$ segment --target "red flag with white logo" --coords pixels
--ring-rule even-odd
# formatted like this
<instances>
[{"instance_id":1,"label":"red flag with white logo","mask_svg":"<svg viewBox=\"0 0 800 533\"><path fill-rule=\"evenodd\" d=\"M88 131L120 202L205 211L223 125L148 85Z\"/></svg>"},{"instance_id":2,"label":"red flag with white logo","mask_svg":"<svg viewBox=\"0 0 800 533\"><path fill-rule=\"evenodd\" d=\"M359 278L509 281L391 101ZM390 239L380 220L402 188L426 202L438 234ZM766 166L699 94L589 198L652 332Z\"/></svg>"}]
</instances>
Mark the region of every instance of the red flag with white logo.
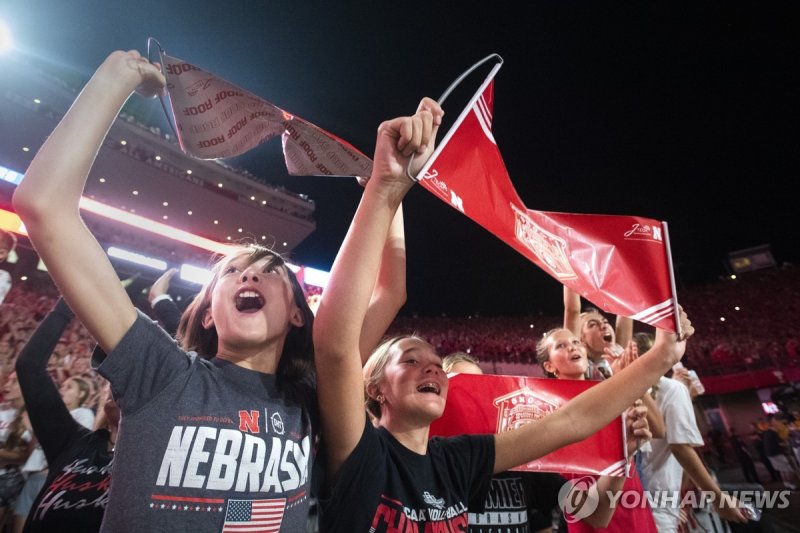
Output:
<instances>
[{"instance_id":1,"label":"red flag with white logo","mask_svg":"<svg viewBox=\"0 0 800 533\"><path fill-rule=\"evenodd\" d=\"M431 424L430 436L450 436L464 434L498 434L516 429L523 425L550 415L574 397L597 383L593 381L575 380L564 380L510 376L454 374L449 376L447 401L443 415ZM561 448L532 462L514 468L513 470L624 476L628 475L624 416L620 416L599 431L582 441Z\"/></svg>"},{"instance_id":2,"label":"red flag with white logo","mask_svg":"<svg viewBox=\"0 0 800 533\"><path fill-rule=\"evenodd\" d=\"M289 175L371 176L372 161L361 152L345 141L307 121L188 62L169 56L161 50L162 69L167 81L167 90L181 148L187 154L202 159L213 159L237 156L275 137L281 136L285 161Z\"/></svg>"},{"instance_id":3,"label":"red flag with white logo","mask_svg":"<svg viewBox=\"0 0 800 533\"><path fill-rule=\"evenodd\" d=\"M644 217L562 213L531 210L523 204L512 184L491 129L494 97L494 76L499 68L497 63L417 177L423 187L485 228L561 282L607 312L629 317L666 330L677 331L675 293L666 223Z\"/></svg>"}]
</instances>

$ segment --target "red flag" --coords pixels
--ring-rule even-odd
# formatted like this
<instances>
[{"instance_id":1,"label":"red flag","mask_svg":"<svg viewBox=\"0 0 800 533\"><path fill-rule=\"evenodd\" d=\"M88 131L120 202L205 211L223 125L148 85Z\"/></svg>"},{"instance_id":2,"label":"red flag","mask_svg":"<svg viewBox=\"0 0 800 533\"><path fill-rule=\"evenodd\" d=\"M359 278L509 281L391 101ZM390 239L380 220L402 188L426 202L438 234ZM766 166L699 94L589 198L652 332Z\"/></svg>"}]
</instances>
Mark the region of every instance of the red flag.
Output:
<instances>
[{"instance_id":1,"label":"red flag","mask_svg":"<svg viewBox=\"0 0 800 533\"><path fill-rule=\"evenodd\" d=\"M606 311L635 319L666 330L676 331L675 309L677 305L665 223L644 217L561 213L530 210L523 204L513 186L492 133L493 77L501 65L497 64L491 72L419 174L422 186L488 230L562 283Z\"/></svg>"},{"instance_id":2,"label":"red flag","mask_svg":"<svg viewBox=\"0 0 800 533\"><path fill-rule=\"evenodd\" d=\"M370 176L373 161L345 141L305 120L194 65L167 55L162 49L160 56L179 141L183 152L201 159L211 159L237 156L277 136L282 136L284 157L289 175L300 175Z\"/></svg>"},{"instance_id":3,"label":"red flag","mask_svg":"<svg viewBox=\"0 0 800 533\"><path fill-rule=\"evenodd\" d=\"M551 414L570 399L597 383L592 381L574 380L563 380L509 376L455 374L448 377L448 397L443 415L431 425L431 435L488 434L497 434L515 429L525 424ZM561 448L528 464L518 466L512 470L626 476L627 466L624 417L618 417L608 425L585 440Z\"/></svg>"}]
</instances>

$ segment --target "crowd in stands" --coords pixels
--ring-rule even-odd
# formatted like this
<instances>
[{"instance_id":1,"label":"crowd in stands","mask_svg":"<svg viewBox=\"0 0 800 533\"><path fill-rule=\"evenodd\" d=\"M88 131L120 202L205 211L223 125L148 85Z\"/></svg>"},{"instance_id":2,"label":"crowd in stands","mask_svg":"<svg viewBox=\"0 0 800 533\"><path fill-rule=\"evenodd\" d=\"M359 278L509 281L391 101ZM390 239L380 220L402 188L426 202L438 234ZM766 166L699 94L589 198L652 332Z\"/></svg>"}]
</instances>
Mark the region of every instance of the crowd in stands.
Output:
<instances>
[{"instance_id":1,"label":"crowd in stands","mask_svg":"<svg viewBox=\"0 0 800 533\"><path fill-rule=\"evenodd\" d=\"M798 352L800 303L800 267L785 267L781 269L756 272L739 278L679 291L679 301L692 314L697 330L684 359L686 366L705 376L768 368L800 366ZM536 343L543 333L561 323L561 316L539 315L515 317L486 317L480 316L458 317L397 317L390 330L391 334L416 332L428 338L440 353L463 351L478 356L483 363L498 368L527 368L529 375L539 375L536 359ZM32 293L18 285L9 295L2 310L2 342L10 338L21 345L25 338L19 332L19 324L27 324L22 331L28 333L56 298L55 288L39 284ZM128 246L138 251L203 266L208 264L208 254L179 246L168 248L145 238L135 238L128 234L123 240L115 233L93 225L92 230L104 245ZM321 289L307 285L309 297L313 304L319 297ZM781 294L782 298L764 299L763 294ZM17 333L9 335L9 328Z\"/></svg>"},{"instance_id":2,"label":"crowd in stands","mask_svg":"<svg viewBox=\"0 0 800 533\"><path fill-rule=\"evenodd\" d=\"M798 354L800 303L800 269L796 266L785 266L778 269L768 269L741 275L735 279L726 279L714 284L695 287L678 292L681 303L696 319L698 333L688 349L685 361L688 366L708 375L738 372L763 368L793 366L800 365Z\"/></svg>"},{"instance_id":3,"label":"crowd in stands","mask_svg":"<svg viewBox=\"0 0 800 533\"><path fill-rule=\"evenodd\" d=\"M678 296L680 303L691 315L697 331L688 347L683 363L703 375L727 374L766 368L780 368L800 365L798 353L800 306L800 267L786 266L779 269L764 270L710 284L680 290ZM561 323L562 316L537 315L524 317L399 317L391 327L394 333L417 331L430 340L441 354L459 350L480 356L480 360L536 366L535 344L543 333ZM764 295L780 295L779 298L768 298ZM637 330L647 327L636 323Z\"/></svg>"}]
</instances>

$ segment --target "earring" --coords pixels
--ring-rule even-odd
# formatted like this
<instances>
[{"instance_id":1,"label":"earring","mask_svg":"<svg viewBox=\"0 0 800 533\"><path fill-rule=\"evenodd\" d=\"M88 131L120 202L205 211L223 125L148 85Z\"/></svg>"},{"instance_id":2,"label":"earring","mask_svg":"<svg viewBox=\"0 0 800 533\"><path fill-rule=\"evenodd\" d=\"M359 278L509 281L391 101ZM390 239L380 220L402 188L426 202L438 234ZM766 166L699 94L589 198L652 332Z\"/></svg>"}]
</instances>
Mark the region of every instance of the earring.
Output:
<instances>
[{"instance_id":1,"label":"earring","mask_svg":"<svg viewBox=\"0 0 800 533\"><path fill-rule=\"evenodd\" d=\"M385 403L385 399L384 395L380 394L379 394L376 399L380 405L383 405Z\"/></svg>"}]
</instances>

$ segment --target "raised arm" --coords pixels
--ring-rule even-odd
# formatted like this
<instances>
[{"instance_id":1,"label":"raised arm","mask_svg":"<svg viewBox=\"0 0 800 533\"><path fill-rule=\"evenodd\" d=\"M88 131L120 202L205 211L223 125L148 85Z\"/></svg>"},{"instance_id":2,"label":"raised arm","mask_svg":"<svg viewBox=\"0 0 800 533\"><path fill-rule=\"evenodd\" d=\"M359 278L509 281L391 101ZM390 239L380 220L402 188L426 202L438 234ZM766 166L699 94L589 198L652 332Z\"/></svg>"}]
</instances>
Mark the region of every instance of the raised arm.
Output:
<instances>
[{"instance_id":1,"label":"raised arm","mask_svg":"<svg viewBox=\"0 0 800 533\"><path fill-rule=\"evenodd\" d=\"M655 402L649 392L643 395L641 399L647 410L647 416L650 430L654 438L664 438L666 434L666 426L663 415ZM616 358L611 349L607 348L605 350L607 358L614 374L620 372L639 356L636 342L629 340L622 355Z\"/></svg>"},{"instance_id":2,"label":"raised arm","mask_svg":"<svg viewBox=\"0 0 800 533\"><path fill-rule=\"evenodd\" d=\"M406 253L402 204L397 210L390 226L381 258L379 272L362 328L360 340L361 361L363 365L377 346L399 311L406 302Z\"/></svg>"},{"instance_id":3,"label":"raised arm","mask_svg":"<svg viewBox=\"0 0 800 533\"><path fill-rule=\"evenodd\" d=\"M401 117L380 124L377 135L373 171L353 220L332 267L331 275L315 319L314 330L315 357L317 370L317 387L327 459L328 473L335 474L357 444L366 422L360 349L362 329L378 274L382 252L391 223L402 200L413 183L404 175L408 160L413 153L417 163L424 162L432 146L442 115L441 109L434 100L424 99L414 117Z\"/></svg>"},{"instance_id":4,"label":"raised arm","mask_svg":"<svg viewBox=\"0 0 800 533\"><path fill-rule=\"evenodd\" d=\"M125 101L135 89L146 95L153 95L160 91L165 82L157 67L150 64L135 51L124 52L118 51L112 53L97 70L64 117L34 158L13 197L14 208L24 222L32 243L47 266L49 273L76 314L107 353L114 348L135 319L135 310L103 250L85 226L79 214L79 201L90 169L107 132Z\"/></svg>"},{"instance_id":5,"label":"raised arm","mask_svg":"<svg viewBox=\"0 0 800 533\"><path fill-rule=\"evenodd\" d=\"M564 316L563 327L571 331L577 338L581 338L580 323L581 301L580 295L565 285L563 286Z\"/></svg>"},{"instance_id":6,"label":"raised arm","mask_svg":"<svg viewBox=\"0 0 800 533\"><path fill-rule=\"evenodd\" d=\"M685 350L686 339L679 340L676 334L657 329L656 341L650 350L628 366L625 371L598 383L565 404L554 413L540 420L526 425L517 430L496 435L496 447L495 472L501 472L533 460L566 445L585 439L609 423L642 396L651 384L656 382L673 364L680 360ZM690 336L694 330L682 309L680 317L686 337Z\"/></svg>"},{"instance_id":7,"label":"raised arm","mask_svg":"<svg viewBox=\"0 0 800 533\"><path fill-rule=\"evenodd\" d=\"M633 319L620 315L616 315L615 324L615 336L617 344L624 347L633 339Z\"/></svg>"},{"instance_id":8,"label":"raised arm","mask_svg":"<svg viewBox=\"0 0 800 533\"><path fill-rule=\"evenodd\" d=\"M171 280L178 271L176 268L170 268L163 273L153 284L148 291L148 300L152 308L163 327L171 336L175 336L180 322L181 313L168 291Z\"/></svg>"},{"instance_id":9,"label":"raised arm","mask_svg":"<svg viewBox=\"0 0 800 533\"><path fill-rule=\"evenodd\" d=\"M16 364L17 376L32 428L44 451L49 460L63 449L66 441L79 426L70 414L56 386L47 371L47 364L61 336L73 318L73 314L61 297L55 306L38 326L18 356Z\"/></svg>"}]
</instances>

